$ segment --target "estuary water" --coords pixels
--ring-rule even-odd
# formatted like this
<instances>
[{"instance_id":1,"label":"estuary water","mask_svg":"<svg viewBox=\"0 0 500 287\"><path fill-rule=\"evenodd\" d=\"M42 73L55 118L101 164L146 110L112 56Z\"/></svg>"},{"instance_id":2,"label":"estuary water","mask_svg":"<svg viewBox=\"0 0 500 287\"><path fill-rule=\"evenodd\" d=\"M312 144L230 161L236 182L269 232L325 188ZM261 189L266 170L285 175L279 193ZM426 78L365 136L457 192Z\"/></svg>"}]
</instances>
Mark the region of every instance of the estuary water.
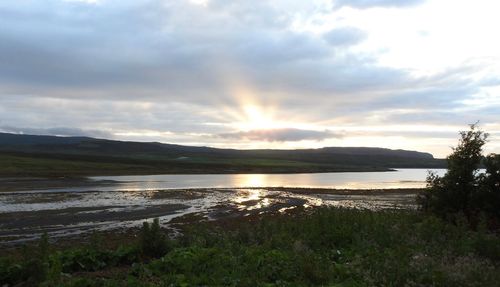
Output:
<instances>
[{"instance_id":1,"label":"estuary water","mask_svg":"<svg viewBox=\"0 0 500 287\"><path fill-rule=\"evenodd\" d=\"M289 187L351 189L383 189L406 188L420 188L425 187L425 180L429 170L425 169L399 169L395 171L385 172L350 172L328 173L282 174L214 174L166 175L128 176L116 176L92 177L93 180L110 180L120 182L116 185L107 187L104 189L115 191L116 189L131 190L170 189L199 188L233 188L266 187ZM445 173L446 169L436 169L431 170L441 176Z\"/></svg>"},{"instance_id":2,"label":"estuary water","mask_svg":"<svg viewBox=\"0 0 500 287\"><path fill-rule=\"evenodd\" d=\"M3 189L0 193L0 244L13 244L37 238L45 231L52 237L78 236L96 231L123 230L140 226L143 221L158 217L164 227L181 222L194 215L201 220L217 220L222 218L287 212L299 207L328 206L335 206L376 210L390 208L414 208L416 192L414 189L424 187L428 171L424 169L401 169L393 172L365 172L298 174L228 174L206 175L168 175L92 177L82 181L66 179L44 181L43 179L22 179L20 183L13 179L3 179ZM439 175L443 175L446 170L433 170Z\"/></svg>"}]
</instances>

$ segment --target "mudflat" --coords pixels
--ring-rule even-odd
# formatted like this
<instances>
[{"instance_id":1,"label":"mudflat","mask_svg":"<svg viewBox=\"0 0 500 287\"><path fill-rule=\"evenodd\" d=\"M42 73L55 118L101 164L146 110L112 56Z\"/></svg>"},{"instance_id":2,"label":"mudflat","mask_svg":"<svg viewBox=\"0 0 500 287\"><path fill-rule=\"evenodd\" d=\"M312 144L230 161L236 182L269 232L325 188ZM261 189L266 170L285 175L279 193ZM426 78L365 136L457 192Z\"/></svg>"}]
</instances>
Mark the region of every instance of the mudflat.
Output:
<instances>
[{"instance_id":1,"label":"mudflat","mask_svg":"<svg viewBox=\"0 0 500 287\"><path fill-rule=\"evenodd\" d=\"M0 245L15 245L36 239L46 231L54 240L78 237L96 232L124 232L141 226L142 222L158 217L163 227L173 229L177 226L197 221L214 221L227 218L249 217L265 214L284 213L303 208L307 209L319 206L332 206L373 210L388 209L415 209L415 197L420 189L372 189L362 190L332 189L290 188L215 188L119 191L55 192L8 192L0 193Z\"/></svg>"}]
</instances>

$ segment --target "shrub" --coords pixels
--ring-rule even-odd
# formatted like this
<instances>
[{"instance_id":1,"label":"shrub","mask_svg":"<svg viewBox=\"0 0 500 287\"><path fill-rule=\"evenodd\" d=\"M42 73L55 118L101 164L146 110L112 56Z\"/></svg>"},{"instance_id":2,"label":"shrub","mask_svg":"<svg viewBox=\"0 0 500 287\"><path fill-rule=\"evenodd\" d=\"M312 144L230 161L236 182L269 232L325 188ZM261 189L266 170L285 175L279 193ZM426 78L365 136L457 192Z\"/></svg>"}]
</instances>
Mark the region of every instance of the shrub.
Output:
<instances>
[{"instance_id":1,"label":"shrub","mask_svg":"<svg viewBox=\"0 0 500 287\"><path fill-rule=\"evenodd\" d=\"M484 158L482 154L482 149L487 139L488 135L479 129L475 125L471 125L470 130L460 132L460 138L458 146L454 148L452 154L447 157L448 167L447 173L442 177L438 176L433 173L429 173L427 180L427 188L417 199L421 209L436 214L443 218L451 218L454 220L458 217L465 216L469 223L477 222L480 214L484 214L492 220L498 220L500 217L499 205L500 207L500 156L492 154ZM486 167L486 173L479 173L479 169L483 160Z\"/></svg>"},{"instance_id":2,"label":"shrub","mask_svg":"<svg viewBox=\"0 0 500 287\"><path fill-rule=\"evenodd\" d=\"M500 155L496 154L491 154L486 157L484 164L486 169L485 173L480 176L479 181L479 186L478 193L473 203L476 206L481 207L481 211L482 211L488 215L494 220L496 220L495 224L498 228L500 224L498 221L500 218Z\"/></svg>"},{"instance_id":3,"label":"shrub","mask_svg":"<svg viewBox=\"0 0 500 287\"><path fill-rule=\"evenodd\" d=\"M141 230L140 239L140 248L143 255L156 258L164 255L168 252L169 248L169 242L165 235L161 230L158 218L155 218L151 224L148 222L144 222Z\"/></svg>"}]
</instances>

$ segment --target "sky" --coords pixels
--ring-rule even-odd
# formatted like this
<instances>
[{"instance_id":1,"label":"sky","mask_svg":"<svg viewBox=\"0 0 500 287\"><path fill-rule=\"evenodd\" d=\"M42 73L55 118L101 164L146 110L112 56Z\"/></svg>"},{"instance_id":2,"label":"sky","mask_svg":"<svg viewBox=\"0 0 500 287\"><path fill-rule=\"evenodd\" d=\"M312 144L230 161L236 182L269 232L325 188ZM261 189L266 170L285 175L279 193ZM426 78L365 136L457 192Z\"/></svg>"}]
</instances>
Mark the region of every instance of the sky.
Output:
<instances>
[{"instance_id":1,"label":"sky","mask_svg":"<svg viewBox=\"0 0 500 287\"><path fill-rule=\"evenodd\" d=\"M458 132L479 121L480 127L491 135L484 151L500 153L500 39L498 35L500 2L488 0L280 0L273 1L229 0L0 0L0 132L70 136L87 136L119 140L146 141L231 148L317 148L327 146L366 146L425 151L440 157L446 156L457 142Z\"/></svg>"}]
</instances>

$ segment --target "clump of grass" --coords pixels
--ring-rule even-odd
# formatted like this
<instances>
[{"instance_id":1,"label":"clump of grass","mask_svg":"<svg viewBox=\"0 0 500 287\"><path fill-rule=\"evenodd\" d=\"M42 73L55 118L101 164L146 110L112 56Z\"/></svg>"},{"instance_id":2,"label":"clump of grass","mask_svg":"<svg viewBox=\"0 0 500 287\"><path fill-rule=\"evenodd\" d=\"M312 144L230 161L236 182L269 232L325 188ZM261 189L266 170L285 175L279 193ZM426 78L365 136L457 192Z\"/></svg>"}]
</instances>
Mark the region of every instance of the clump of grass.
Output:
<instances>
[{"instance_id":1,"label":"clump of grass","mask_svg":"<svg viewBox=\"0 0 500 287\"><path fill-rule=\"evenodd\" d=\"M136 243L113 249L91 246L49 253L48 258L48 270L60 270L65 276L45 276L38 279L48 286L293 286L496 286L500 279L499 236L484 230L471 230L468 225L454 225L436 217L421 214L414 211L372 211L328 208L319 208L311 211L303 210L290 215L280 215L266 216L244 220L240 219L190 225L179 240L175 242L169 240L159 227L159 221L145 224ZM10 258L0 259L0 276L17 274L13 266L27 264ZM27 281L23 278L17 281L4 281L12 285ZM118 275L111 270L117 267L122 268Z\"/></svg>"}]
</instances>

